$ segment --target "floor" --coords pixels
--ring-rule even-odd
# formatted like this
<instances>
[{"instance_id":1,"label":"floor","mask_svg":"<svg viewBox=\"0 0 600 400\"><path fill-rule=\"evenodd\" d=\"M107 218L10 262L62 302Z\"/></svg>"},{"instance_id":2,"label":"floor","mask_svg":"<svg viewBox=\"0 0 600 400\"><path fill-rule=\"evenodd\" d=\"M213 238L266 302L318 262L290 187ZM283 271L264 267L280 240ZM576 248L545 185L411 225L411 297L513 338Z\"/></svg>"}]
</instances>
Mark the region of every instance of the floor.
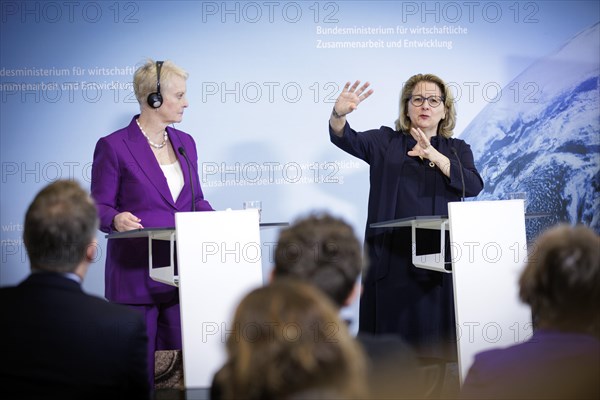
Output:
<instances>
[{"instance_id":1,"label":"floor","mask_svg":"<svg viewBox=\"0 0 600 400\"><path fill-rule=\"evenodd\" d=\"M459 376L458 363L447 363L445 377L440 396L439 399L454 399L458 398L459 393L460 389Z\"/></svg>"}]
</instances>

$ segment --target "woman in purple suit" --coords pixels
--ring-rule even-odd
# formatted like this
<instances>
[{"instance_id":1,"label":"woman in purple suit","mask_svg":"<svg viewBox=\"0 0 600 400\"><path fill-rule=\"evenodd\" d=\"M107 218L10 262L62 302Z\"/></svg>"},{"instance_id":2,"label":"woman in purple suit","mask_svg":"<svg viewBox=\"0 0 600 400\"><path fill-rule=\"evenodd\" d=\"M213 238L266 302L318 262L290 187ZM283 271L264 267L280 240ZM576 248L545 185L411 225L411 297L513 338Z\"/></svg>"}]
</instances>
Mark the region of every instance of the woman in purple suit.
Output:
<instances>
[{"instance_id":1,"label":"woman in purple suit","mask_svg":"<svg viewBox=\"0 0 600 400\"><path fill-rule=\"evenodd\" d=\"M193 136L168 126L182 121L184 111L188 106L186 95L186 80L189 74L173 63L149 60L136 71L134 77L134 90L141 109L140 114L133 117L128 126L100 139L95 148L92 175L91 191L98 207L102 231L107 233L120 232L141 228L174 226L174 216L177 211L210 211L213 207L204 199L199 179L196 148ZM181 349L179 297L177 288L150 280L148 272L148 245L146 239L108 240L105 273L105 296L110 301L127 305L140 311L145 317L148 336L150 377L154 375L154 350ZM168 249L160 248L152 253L156 266L168 265Z\"/></svg>"}]
</instances>

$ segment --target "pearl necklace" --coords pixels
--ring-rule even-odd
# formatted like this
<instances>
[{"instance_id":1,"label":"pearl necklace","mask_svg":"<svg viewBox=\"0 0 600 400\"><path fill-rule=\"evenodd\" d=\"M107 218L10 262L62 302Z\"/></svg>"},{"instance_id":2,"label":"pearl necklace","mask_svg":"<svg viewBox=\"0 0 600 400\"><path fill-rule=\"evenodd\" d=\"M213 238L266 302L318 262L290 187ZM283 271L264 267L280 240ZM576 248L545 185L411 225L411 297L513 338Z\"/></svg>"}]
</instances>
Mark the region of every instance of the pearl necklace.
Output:
<instances>
[{"instance_id":1,"label":"pearl necklace","mask_svg":"<svg viewBox=\"0 0 600 400\"><path fill-rule=\"evenodd\" d=\"M139 124L139 119L136 119L136 122L141 131L143 135L151 146L157 149L161 149L162 148L166 145L168 138L168 136L166 130L164 131L163 136L163 142L160 144L156 144L150 140L148 136L144 131L140 123Z\"/></svg>"}]
</instances>

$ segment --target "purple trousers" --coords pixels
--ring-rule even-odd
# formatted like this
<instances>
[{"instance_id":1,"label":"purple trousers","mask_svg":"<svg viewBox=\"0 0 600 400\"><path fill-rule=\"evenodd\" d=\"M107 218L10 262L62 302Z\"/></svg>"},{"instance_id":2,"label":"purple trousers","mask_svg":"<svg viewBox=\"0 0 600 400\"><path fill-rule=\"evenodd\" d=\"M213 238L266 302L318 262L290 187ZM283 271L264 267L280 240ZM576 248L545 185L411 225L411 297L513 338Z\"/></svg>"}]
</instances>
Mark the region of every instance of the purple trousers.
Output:
<instances>
[{"instance_id":1,"label":"purple trousers","mask_svg":"<svg viewBox=\"0 0 600 400\"><path fill-rule=\"evenodd\" d=\"M129 307L141 313L145 319L148 338L148 373L150 381L150 387L154 389L155 353L156 350L177 350L182 348L179 295L177 293L170 301L151 304L125 304Z\"/></svg>"}]
</instances>

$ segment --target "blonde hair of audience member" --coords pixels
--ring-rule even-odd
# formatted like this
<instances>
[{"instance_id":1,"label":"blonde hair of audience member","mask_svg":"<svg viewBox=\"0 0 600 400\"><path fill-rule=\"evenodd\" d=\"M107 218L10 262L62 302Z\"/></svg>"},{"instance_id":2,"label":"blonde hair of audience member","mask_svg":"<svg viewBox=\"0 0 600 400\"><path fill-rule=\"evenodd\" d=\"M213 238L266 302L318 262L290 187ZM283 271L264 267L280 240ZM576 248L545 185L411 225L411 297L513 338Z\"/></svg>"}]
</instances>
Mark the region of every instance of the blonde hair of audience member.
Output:
<instances>
[{"instance_id":1,"label":"blonde hair of audience member","mask_svg":"<svg viewBox=\"0 0 600 400\"><path fill-rule=\"evenodd\" d=\"M339 319L337 308L317 289L308 284L290 280L282 280L253 291L242 300L235 313L232 332L227 341L228 360L219 379L224 399L237 398L262 400L311 397L326 398L363 398L367 395L365 358L360 348L348 331L345 323Z\"/></svg>"},{"instance_id":2,"label":"blonde hair of audience member","mask_svg":"<svg viewBox=\"0 0 600 400\"><path fill-rule=\"evenodd\" d=\"M550 329L586 333L600 337L600 271L600 237L591 229L582 225L574 227L566 225L560 225L545 232L537 241L530 258L520 278L520 298L531 307L536 328Z\"/></svg>"}]
</instances>

